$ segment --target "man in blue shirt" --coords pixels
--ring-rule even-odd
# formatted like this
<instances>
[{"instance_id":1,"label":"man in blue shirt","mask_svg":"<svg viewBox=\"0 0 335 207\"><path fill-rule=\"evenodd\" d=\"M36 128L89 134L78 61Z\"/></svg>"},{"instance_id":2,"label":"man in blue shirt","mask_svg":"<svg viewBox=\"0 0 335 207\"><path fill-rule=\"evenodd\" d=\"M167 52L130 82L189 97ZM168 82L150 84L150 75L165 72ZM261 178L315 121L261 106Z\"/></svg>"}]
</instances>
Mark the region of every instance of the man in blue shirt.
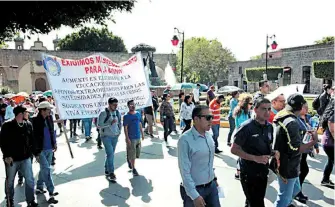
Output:
<instances>
[{"instance_id":1,"label":"man in blue shirt","mask_svg":"<svg viewBox=\"0 0 335 207\"><path fill-rule=\"evenodd\" d=\"M36 192L38 194L42 194L47 192L44 189L44 184L45 184L49 193L49 198L48 202L52 204L58 203L58 201L53 197L59 194L55 192L55 188L52 176L51 167L52 160L53 154L57 149L57 147L54 130L54 124L52 116L49 115L53 106L47 101L42 101L38 106L38 113L36 117L34 117L32 121L33 125L33 131L36 142L36 146L35 153L39 155L36 156L36 160L40 165L40 171L38 176Z\"/></svg>"},{"instance_id":2,"label":"man in blue shirt","mask_svg":"<svg viewBox=\"0 0 335 207\"><path fill-rule=\"evenodd\" d=\"M135 158L139 158L141 149L141 136L143 141L144 139L144 133L142 129L141 116L138 112L135 111L135 104L133 100L131 100L127 102L127 103L129 110L129 112L124 116L124 120L123 123L126 140L127 146L127 158L131 164L132 171L134 176L138 176L138 173L135 167Z\"/></svg>"},{"instance_id":3,"label":"man in blue shirt","mask_svg":"<svg viewBox=\"0 0 335 207\"><path fill-rule=\"evenodd\" d=\"M214 207L220 207L217 186L218 186L214 172L213 164L215 149L215 145L211 135L208 131L211 129L211 125L213 118L208 106L198 105L193 109L192 116L194 124L191 129L182 134L178 142L178 164L182 180L182 184L180 187L181 196L185 207L203 207L207 206Z\"/></svg>"}]
</instances>

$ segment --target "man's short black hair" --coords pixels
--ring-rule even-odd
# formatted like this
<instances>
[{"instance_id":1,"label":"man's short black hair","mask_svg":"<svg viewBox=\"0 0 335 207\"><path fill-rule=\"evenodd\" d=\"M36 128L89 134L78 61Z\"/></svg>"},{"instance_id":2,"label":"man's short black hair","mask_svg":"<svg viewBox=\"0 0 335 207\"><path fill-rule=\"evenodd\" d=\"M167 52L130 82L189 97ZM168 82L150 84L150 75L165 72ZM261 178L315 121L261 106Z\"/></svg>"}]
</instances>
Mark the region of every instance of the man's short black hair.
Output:
<instances>
[{"instance_id":1,"label":"man's short black hair","mask_svg":"<svg viewBox=\"0 0 335 207\"><path fill-rule=\"evenodd\" d=\"M202 111L210 108L206 105L199 105L195 106L195 107L192 112L192 118L194 121L195 117L199 117L199 115L202 115Z\"/></svg>"},{"instance_id":2,"label":"man's short black hair","mask_svg":"<svg viewBox=\"0 0 335 207\"><path fill-rule=\"evenodd\" d=\"M48 100L43 96L39 98L39 103L46 101Z\"/></svg>"},{"instance_id":3,"label":"man's short black hair","mask_svg":"<svg viewBox=\"0 0 335 207\"><path fill-rule=\"evenodd\" d=\"M16 106L13 110L14 115L16 116L20 114L21 113L23 113L27 110L26 107L22 106L23 105L20 105Z\"/></svg>"},{"instance_id":4,"label":"man's short black hair","mask_svg":"<svg viewBox=\"0 0 335 207\"><path fill-rule=\"evenodd\" d=\"M254 101L254 106L255 108L259 108L261 104L266 104L271 103L269 99L262 97L258 98Z\"/></svg>"},{"instance_id":5,"label":"man's short black hair","mask_svg":"<svg viewBox=\"0 0 335 207\"><path fill-rule=\"evenodd\" d=\"M112 97L108 99L108 104L118 103L118 100L114 97Z\"/></svg>"},{"instance_id":6,"label":"man's short black hair","mask_svg":"<svg viewBox=\"0 0 335 207\"><path fill-rule=\"evenodd\" d=\"M129 106L133 101L134 103L134 100L130 100L127 102L127 106Z\"/></svg>"},{"instance_id":7,"label":"man's short black hair","mask_svg":"<svg viewBox=\"0 0 335 207\"><path fill-rule=\"evenodd\" d=\"M197 86L201 86L198 82Z\"/></svg>"},{"instance_id":8,"label":"man's short black hair","mask_svg":"<svg viewBox=\"0 0 335 207\"><path fill-rule=\"evenodd\" d=\"M259 86L260 88L264 86L266 82L267 83L269 81L265 80L262 80L260 81L259 82Z\"/></svg>"},{"instance_id":9,"label":"man's short black hair","mask_svg":"<svg viewBox=\"0 0 335 207\"><path fill-rule=\"evenodd\" d=\"M220 95L219 94L218 99L224 99L224 95Z\"/></svg>"},{"instance_id":10,"label":"man's short black hair","mask_svg":"<svg viewBox=\"0 0 335 207\"><path fill-rule=\"evenodd\" d=\"M331 85L329 84L324 84L323 86L323 90L326 91L328 91L326 90L331 88Z\"/></svg>"}]
</instances>

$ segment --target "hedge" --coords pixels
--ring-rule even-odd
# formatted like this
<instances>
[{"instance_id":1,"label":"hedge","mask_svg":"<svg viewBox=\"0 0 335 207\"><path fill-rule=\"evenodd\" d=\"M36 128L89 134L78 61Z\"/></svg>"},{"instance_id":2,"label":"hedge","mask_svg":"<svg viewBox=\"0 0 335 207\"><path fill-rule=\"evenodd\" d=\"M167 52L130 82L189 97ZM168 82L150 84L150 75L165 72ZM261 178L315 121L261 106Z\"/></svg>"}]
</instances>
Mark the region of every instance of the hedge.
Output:
<instances>
[{"instance_id":1,"label":"hedge","mask_svg":"<svg viewBox=\"0 0 335 207\"><path fill-rule=\"evenodd\" d=\"M262 80L263 80L263 75L265 72L265 67L258 67L256 68L247 68L245 69L246 79L249 82L258 82ZM278 73L281 73L283 76L283 67L282 67L271 66L267 67L267 79L271 81L272 80L278 80Z\"/></svg>"},{"instance_id":2,"label":"hedge","mask_svg":"<svg viewBox=\"0 0 335 207\"><path fill-rule=\"evenodd\" d=\"M326 79L331 80L329 79L334 79L334 65L335 61L333 60L324 60L320 61L314 61L313 64L313 73L316 78Z\"/></svg>"}]
</instances>

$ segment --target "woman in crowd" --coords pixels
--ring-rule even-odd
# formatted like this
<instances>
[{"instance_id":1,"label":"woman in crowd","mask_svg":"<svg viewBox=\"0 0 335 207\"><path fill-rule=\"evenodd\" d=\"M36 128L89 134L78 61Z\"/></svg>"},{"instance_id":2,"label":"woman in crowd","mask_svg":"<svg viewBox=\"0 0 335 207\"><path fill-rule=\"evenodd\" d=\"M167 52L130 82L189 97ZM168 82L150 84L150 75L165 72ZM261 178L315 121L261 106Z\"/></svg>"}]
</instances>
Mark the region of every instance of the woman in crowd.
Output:
<instances>
[{"instance_id":1,"label":"woman in crowd","mask_svg":"<svg viewBox=\"0 0 335 207\"><path fill-rule=\"evenodd\" d=\"M301 137L304 137L306 133L311 127L311 115L308 114L308 103L305 103L302 108L302 109L300 113L300 119L298 119L300 127ZM301 189L302 189L302 183L303 185L305 179L309 172L309 168L307 162L307 157L311 149L303 153L302 153L300 165L300 172L299 177ZM301 190L295 198L297 200L302 203L306 203L306 202L308 199L308 197L303 194ZM317 144L316 143L315 148L317 153L319 153L319 149Z\"/></svg>"},{"instance_id":2,"label":"woman in crowd","mask_svg":"<svg viewBox=\"0 0 335 207\"><path fill-rule=\"evenodd\" d=\"M191 128L192 116L192 112L195 106L194 105L192 101L192 97L190 95L186 95L184 101L181 105L181 112L180 110L181 120L183 120L184 121L186 125L182 133L183 133L189 129Z\"/></svg>"},{"instance_id":3,"label":"woman in crowd","mask_svg":"<svg viewBox=\"0 0 335 207\"><path fill-rule=\"evenodd\" d=\"M163 125L164 129L164 139L166 143L167 145L168 143L167 138L171 133L173 130L174 119L174 115L173 108L170 102L171 96L170 94L163 94L162 101L160 108L160 121Z\"/></svg>"},{"instance_id":4,"label":"woman in crowd","mask_svg":"<svg viewBox=\"0 0 335 207\"><path fill-rule=\"evenodd\" d=\"M321 124L322 127L324 132L322 138L322 142L323 148L326 154L327 154L328 160L325 166L323 177L322 182L321 180L321 185L329 187L334 187L334 183L330 180L330 176L334 165L334 120L335 122L334 113L334 106L335 102L333 97L325 110L322 117Z\"/></svg>"},{"instance_id":5,"label":"woman in crowd","mask_svg":"<svg viewBox=\"0 0 335 207\"><path fill-rule=\"evenodd\" d=\"M251 115L250 110L253 105L253 100L251 95L249 94L241 94L239 97L239 102L237 106L235 108L233 112L233 117L235 120L235 130L237 130L242 124L244 122L249 119ZM240 170L238 162L237 163L237 171L235 175L235 179L240 179Z\"/></svg>"},{"instance_id":6,"label":"woman in crowd","mask_svg":"<svg viewBox=\"0 0 335 207\"><path fill-rule=\"evenodd\" d=\"M82 124L84 128L85 135L86 141L90 141L88 140L92 139L91 134L91 132L93 119L91 118L85 118L83 119L82 120Z\"/></svg>"},{"instance_id":7,"label":"woman in crowd","mask_svg":"<svg viewBox=\"0 0 335 207\"><path fill-rule=\"evenodd\" d=\"M239 92L237 91L233 92L232 93L232 97L229 104L230 108L228 116L229 123L230 129L228 136L227 143L228 146L231 146L231 137L234 131L235 127L235 120L233 116L233 113L235 108L238 104Z\"/></svg>"},{"instance_id":8,"label":"woman in crowd","mask_svg":"<svg viewBox=\"0 0 335 207\"><path fill-rule=\"evenodd\" d=\"M183 130L184 130L185 126L185 123L181 116L181 106L185 99L185 94L186 93L182 92L179 94L179 114L180 118L179 116L180 122L180 129Z\"/></svg>"}]
</instances>

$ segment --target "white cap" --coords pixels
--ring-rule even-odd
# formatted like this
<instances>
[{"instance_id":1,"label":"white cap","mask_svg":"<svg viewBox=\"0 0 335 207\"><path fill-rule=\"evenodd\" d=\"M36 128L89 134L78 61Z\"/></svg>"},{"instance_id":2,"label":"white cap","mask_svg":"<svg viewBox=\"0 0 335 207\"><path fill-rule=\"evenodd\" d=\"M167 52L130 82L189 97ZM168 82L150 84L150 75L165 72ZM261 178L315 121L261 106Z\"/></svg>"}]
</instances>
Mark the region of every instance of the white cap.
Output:
<instances>
[{"instance_id":1,"label":"white cap","mask_svg":"<svg viewBox=\"0 0 335 207\"><path fill-rule=\"evenodd\" d=\"M48 101L44 101L42 102L38 105L38 109L46 109L44 108L48 109L52 109L53 107Z\"/></svg>"}]
</instances>

